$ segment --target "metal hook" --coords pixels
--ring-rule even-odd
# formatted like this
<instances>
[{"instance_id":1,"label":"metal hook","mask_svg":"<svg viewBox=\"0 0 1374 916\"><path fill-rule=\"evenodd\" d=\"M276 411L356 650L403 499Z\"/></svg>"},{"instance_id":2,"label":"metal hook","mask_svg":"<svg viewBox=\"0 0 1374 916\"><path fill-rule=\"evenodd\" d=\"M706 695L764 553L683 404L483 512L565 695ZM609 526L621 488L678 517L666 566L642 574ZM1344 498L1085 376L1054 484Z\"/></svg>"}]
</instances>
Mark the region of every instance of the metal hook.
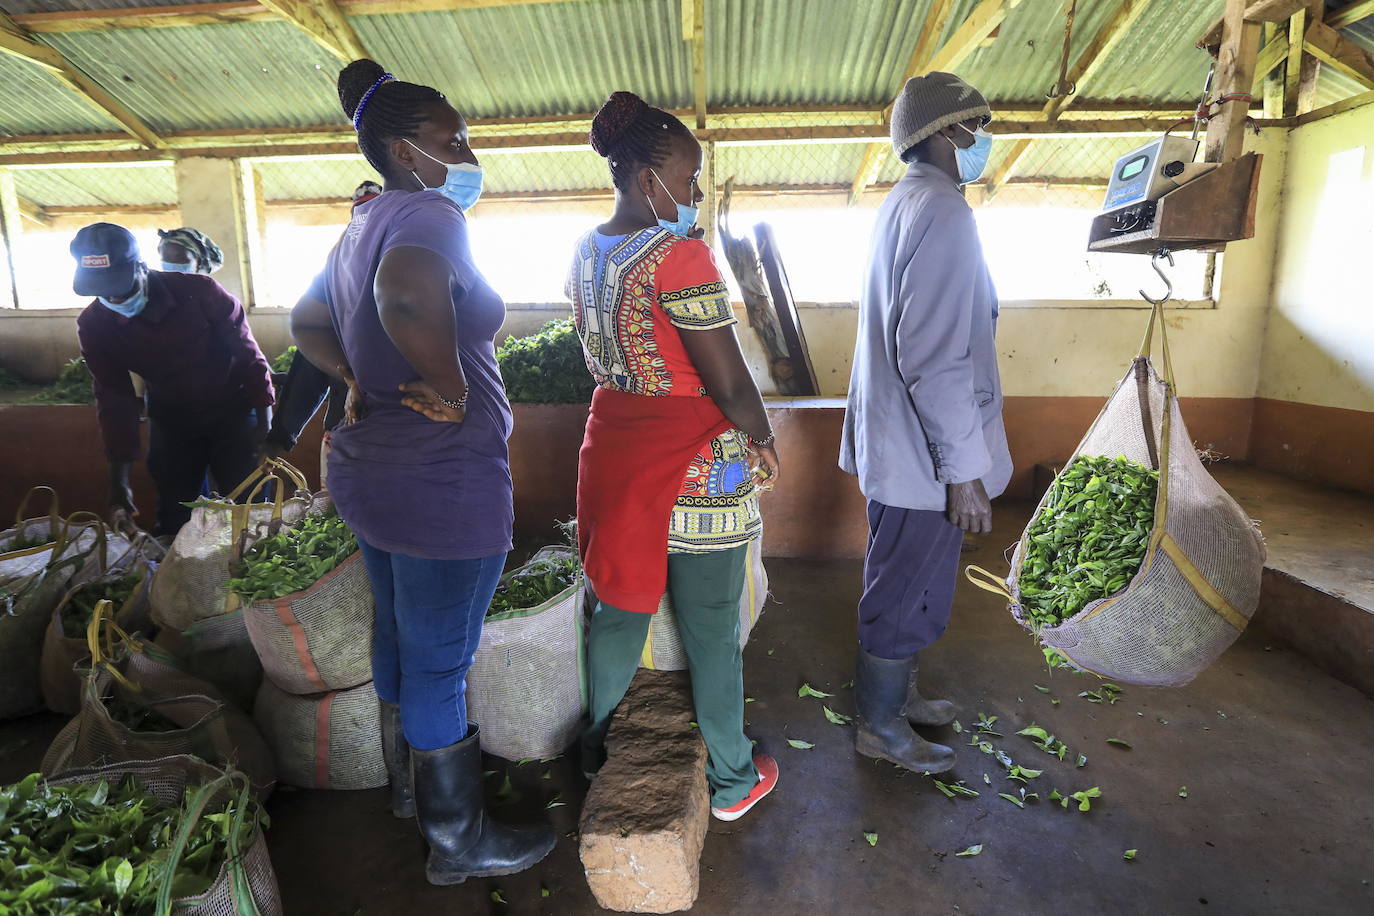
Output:
<instances>
[{"instance_id":1,"label":"metal hook","mask_svg":"<svg viewBox=\"0 0 1374 916\"><path fill-rule=\"evenodd\" d=\"M1152 254L1151 266L1165 284L1166 288L1165 296L1157 299L1147 294L1143 289L1138 291L1144 300L1155 306L1159 306L1170 300L1173 296L1173 289L1171 281L1158 264L1161 259L1167 259L1171 269L1175 264L1172 253L1169 249L1161 247Z\"/></svg>"}]
</instances>

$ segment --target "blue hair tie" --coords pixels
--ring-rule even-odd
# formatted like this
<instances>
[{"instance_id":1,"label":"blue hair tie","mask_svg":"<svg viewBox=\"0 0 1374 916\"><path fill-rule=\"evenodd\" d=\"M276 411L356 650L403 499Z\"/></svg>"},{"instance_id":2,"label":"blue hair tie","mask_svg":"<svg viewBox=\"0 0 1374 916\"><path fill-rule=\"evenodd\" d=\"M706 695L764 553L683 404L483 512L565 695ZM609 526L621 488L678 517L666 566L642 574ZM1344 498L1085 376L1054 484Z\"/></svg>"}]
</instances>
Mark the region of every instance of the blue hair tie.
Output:
<instances>
[{"instance_id":1,"label":"blue hair tie","mask_svg":"<svg viewBox=\"0 0 1374 916\"><path fill-rule=\"evenodd\" d=\"M393 75L389 73L384 73L364 94L360 101L353 117L353 125L355 132L360 130L360 123L366 106L375 92L386 82L395 79Z\"/></svg>"}]
</instances>

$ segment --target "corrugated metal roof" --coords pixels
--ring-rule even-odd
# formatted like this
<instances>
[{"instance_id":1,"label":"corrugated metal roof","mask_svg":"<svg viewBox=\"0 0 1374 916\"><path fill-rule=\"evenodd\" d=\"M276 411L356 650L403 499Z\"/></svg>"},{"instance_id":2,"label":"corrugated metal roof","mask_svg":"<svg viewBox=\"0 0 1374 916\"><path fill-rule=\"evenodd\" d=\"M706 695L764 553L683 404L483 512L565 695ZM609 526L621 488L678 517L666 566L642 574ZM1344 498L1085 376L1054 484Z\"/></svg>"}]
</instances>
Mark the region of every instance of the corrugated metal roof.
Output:
<instances>
[{"instance_id":1,"label":"corrugated metal roof","mask_svg":"<svg viewBox=\"0 0 1374 916\"><path fill-rule=\"evenodd\" d=\"M204 0L158 0L154 3L149 0L6 0L4 8L12 15L80 10L103 10L163 6L195 5Z\"/></svg>"},{"instance_id":2,"label":"corrugated metal roof","mask_svg":"<svg viewBox=\"0 0 1374 916\"><path fill-rule=\"evenodd\" d=\"M42 37L157 131L316 125L343 122L335 87L338 61L299 31L286 23L266 22L196 27L115 30L47 34Z\"/></svg>"},{"instance_id":3,"label":"corrugated metal roof","mask_svg":"<svg viewBox=\"0 0 1374 916\"><path fill-rule=\"evenodd\" d=\"M1223 0L1153 0L1089 82L1078 88L1080 97L1099 99L1130 99L1146 102L1188 102L1199 92L1210 61L1205 52L1193 47L1196 40L1223 10ZM1055 0L1026 0L1010 13L993 45L977 50L959 72L991 99L1007 102L1044 102L1045 94L1057 78L1063 38L1064 4ZM1079 0L1070 58L1070 67L1120 5L1120 0Z\"/></svg>"},{"instance_id":4,"label":"corrugated metal roof","mask_svg":"<svg viewBox=\"0 0 1374 916\"><path fill-rule=\"evenodd\" d=\"M451 12L354 17L351 22L369 51L400 77L440 87L466 115L489 118L567 114L594 111L612 90L632 89L656 105L675 108L691 105L690 46L682 40L678 0L602 0L598 2L535 4Z\"/></svg>"},{"instance_id":5,"label":"corrugated metal roof","mask_svg":"<svg viewBox=\"0 0 1374 916\"><path fill-rule=\"evenodd\" d=\"M5 87L0 102L0 136L9 136L48 133L85 133L115 131L120 129L118 124L74 94L70 89L49 75L47 71L7 54L0 54L0 86Z\"/></svg>"},{"instance_id":6,"label":"corrugated metal roof","mask_svg":"<svg viewBox=\"0 0 1374 916\"><path fill-rule=\"evenodd\" d=\"M14 172L17 194L42 206L101 206L174 204L177 200L174 170L170 162L136 166L63 168L39 170L21 169Z\"/></svg>"}]
</instances>

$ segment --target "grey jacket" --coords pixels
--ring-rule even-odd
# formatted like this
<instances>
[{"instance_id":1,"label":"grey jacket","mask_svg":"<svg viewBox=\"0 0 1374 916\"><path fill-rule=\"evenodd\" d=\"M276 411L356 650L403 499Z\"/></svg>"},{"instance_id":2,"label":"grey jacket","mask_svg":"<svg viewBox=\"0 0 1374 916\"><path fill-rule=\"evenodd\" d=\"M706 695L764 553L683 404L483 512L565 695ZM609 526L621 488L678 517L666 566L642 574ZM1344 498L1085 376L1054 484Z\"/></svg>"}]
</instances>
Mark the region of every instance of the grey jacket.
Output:
<instances>
[{"instance_id":1,"label":"grey jacket","mask_svg":"<svg viewBox=\"0 0 1374 916\"><path fill-rule=\"evenodd\" d=\"M947 484L982 479L990 496L1002 494L1013 470L1001 415L1003 401L994 339L997 313L996 293L984 260L972 212L950 177L934 166L914 163L885 199L877 218L861 306L839 467L858 476L865 497L893 507L943 511L947 504Z\"/></svg>"}]
</instances>

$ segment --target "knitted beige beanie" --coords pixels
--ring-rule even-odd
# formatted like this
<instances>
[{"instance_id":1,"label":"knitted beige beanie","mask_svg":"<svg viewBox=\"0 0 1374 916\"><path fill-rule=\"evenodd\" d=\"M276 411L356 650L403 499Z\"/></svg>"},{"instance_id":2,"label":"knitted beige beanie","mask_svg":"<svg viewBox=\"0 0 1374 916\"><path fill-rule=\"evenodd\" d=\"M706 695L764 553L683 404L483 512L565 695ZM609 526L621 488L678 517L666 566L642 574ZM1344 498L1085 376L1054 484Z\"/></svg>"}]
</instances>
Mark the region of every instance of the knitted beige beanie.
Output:
<instances>
[{"instance_id":1,"label":"knitted beige beanie","mask_svg":"<svg viewBox=\"0 0 1374 916\"><path fill-rule=\"evenodd\" d=\"M890 128L894 152L901 157L914 146L944 127L979 116L991 121L991 110L984 96L970 85L951 73L937 71L909 79L894 102Z\"/></svg>"}]
</instances>

